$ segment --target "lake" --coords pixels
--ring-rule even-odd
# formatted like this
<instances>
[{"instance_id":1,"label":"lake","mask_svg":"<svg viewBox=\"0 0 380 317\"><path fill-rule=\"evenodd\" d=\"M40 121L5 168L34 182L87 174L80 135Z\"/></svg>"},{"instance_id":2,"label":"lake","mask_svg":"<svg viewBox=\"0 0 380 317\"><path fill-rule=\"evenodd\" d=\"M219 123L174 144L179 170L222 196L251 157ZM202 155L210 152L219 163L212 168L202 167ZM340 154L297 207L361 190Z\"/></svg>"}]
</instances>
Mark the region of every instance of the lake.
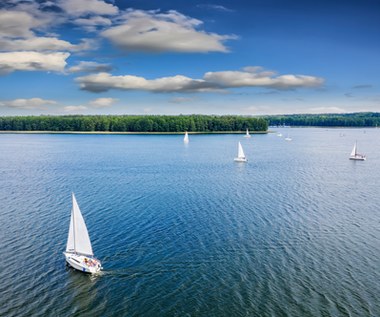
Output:
<instances>
[{"instance_id":1,"label":"lake","mask_svg":"<svg viewBox=\"0 0 380 317\"><path fill-rule=\"evenodd\" d=\"M0 203L0 316L368 316L380 316L380 129L281 128L282 138L273 133L245 138L241 135L190 135L190 144L184 145L182 135L130 135L0 134ZM75 194L88 228L95 256L101 260L104 268L100 275L90 276L66 267L63 253L65 249L70 219L71 191ZM361 162L347 159L356 139L359 151L367 155L367 161ZM249 163L234 163L238 141L242 143ZM292 137L291 143L283 140L288 134Z\"/></svg>"}]
</instances>

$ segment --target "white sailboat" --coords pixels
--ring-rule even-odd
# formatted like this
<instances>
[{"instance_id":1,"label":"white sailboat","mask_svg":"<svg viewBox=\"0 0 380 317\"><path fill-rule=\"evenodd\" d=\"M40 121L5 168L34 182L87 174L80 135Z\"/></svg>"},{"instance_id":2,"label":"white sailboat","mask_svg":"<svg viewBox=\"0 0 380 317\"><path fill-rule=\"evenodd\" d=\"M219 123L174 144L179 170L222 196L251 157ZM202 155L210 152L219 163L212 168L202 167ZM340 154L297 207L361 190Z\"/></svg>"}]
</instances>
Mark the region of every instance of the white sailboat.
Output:
<instances>
[{"instance_id":1,"label":"white sailboat","mask_svg":"<svg viewBox=\"0 0 380 317\"><path fill-rule=\"evenodd\" d=\"M278 138L279 137L282 137L282 133L277 133Z\"/></svg>"},{"instance_id":2,"label":"white sailboat","mask_svg":"<svg viewBox=\"0 0 380 317\"><path fill-rule=\"evenodd\" d=\"M237 162L246 162L248 161L247 158L246 158L241 144L239 140L238 145L238 157L234 158L234 161Z\"/></svg>"},{"instance_id":3,"label":"white sailboat","mask_svg":"<svg viewBox=\"0 0 380 317\"><path fill-rule=\"evenodd\" d=\"M287 141L292 141L292 139L289 135L289 133L285 139Z\"/></svg>"},{"instance_id":4,"label":"white sailboat","mask_svg":"<svg viewBox=\"0 0 380 317\"><path fill-rule=\"evenodd\" d=\"M250 130L246 129L246 135L243 137L250 138L251 136L249 133L249 131Z\"/></svg>"},{"instance_id":5,"label":"white sailboat","mask_svg":"<svg viewBox=\"0 0 380 317\"><path fill-rule=\"evenodd\" d=\"M187 130L185 133L184 140L183 138L184 143L189 143L189 138Z\"/></svg>"},{"instance_id":6,"label":"white sailboat","mask_svg":"<svg viewBox=\"0 0 380 317\"><path fill-rule=\"evenodd\" d=\"M100 271L101 267L100 261L94 258L90 239L87 228L80 210L73 192L72 194L72 206L70 224L67 243L66 250L64 253L67 263L74 268L80 271L88 273L96 273Z\"/></svg>"},{"instance_id":7,"label":"white sailboat","mask_svg":"<svg viewBox=\"0 0 380 317\"><path fill-rule=\"evenodd\" d=\"M351 160L358 160L362 161L366 160L366 156L362 154L357 153L357 142L355 142L355 143L349 158Z\"/></svg>"}]
</instances>

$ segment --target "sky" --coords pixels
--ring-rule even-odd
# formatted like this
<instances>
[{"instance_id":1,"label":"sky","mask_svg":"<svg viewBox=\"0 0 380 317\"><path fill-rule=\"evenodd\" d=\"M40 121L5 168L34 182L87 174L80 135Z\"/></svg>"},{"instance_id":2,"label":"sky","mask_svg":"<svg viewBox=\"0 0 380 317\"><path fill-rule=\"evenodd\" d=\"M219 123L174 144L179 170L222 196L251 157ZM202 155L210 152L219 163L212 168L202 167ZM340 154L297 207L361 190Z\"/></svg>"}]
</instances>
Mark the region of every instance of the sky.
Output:
<instances>
[{"instance_id":1,"label":"sky","mask_svg":"<svg viewBox=\"0 0 380 317\"><path fill-rule=\"evenodd\" d=\"M305 113L345 113L365 111L380 112L380 2L376 0L333 0L296 0L204 1L200 0L174 1L150 0L1 0L0 5L0 115L143 114L175 115L179 114L256 115Z\"/></svg>"}]
</instances>

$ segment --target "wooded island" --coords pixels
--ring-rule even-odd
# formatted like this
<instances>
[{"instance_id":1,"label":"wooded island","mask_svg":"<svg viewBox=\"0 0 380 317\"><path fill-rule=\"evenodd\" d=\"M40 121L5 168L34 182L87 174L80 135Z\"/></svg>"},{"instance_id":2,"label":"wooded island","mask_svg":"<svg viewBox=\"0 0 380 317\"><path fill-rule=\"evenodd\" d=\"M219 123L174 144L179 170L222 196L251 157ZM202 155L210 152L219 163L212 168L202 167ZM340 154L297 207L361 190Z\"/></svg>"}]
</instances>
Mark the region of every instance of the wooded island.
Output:
<instances>
[{"instance_id":1,"label":"wooded island","mask_svg":"<svg viewBox=\"0 0 380 317\"><path fill-rule=\"evenodd\" d=\"M74 115L72 116L24 116L0 117L0 131L52 131L105 132L182 132L187 131L191 132L244 131L248 129L251 131L267 131L268 127L267 120L260 118L237 116L192 115L165 116L161 115L91 115Z\"/></svg>"}]
</instances>

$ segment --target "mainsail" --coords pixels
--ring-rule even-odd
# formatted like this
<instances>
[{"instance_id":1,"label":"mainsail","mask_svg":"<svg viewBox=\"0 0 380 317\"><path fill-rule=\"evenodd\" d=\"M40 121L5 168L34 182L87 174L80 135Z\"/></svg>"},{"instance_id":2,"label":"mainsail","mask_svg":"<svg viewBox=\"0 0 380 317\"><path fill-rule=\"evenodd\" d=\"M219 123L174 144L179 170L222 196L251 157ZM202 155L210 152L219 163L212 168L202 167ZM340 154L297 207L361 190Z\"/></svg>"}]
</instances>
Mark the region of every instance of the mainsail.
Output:
<instances>
[{"instance_id":1,"label":"mainsail","mask_svg":"<svg viewBox=\"0 0 380 317\"><path fill-rule=\"evenodd\" d=\"M188 132L185 132L184 141L186 143L190 142L189 141Z\"/></svg>"},{"instance_id":2,"label":"mainsail","mask_svg":"<svg viewBox=\"0 0 380 317\"><path fill-rule=\"evenodd\" d=\"M72 207L70 223L68 238L67 243L66 252L73 252L92 256L93 254L92 248L88 232L83 218L76 200L74 194L72 194Z\"/></svg>"},{"instance_id":3,"label":"mainsail","mask_svg":"<svg viewBox=\"0 0 380 317\"><path fill-rule=\"evenodd\" d=\"M354 146L351 153L351 157L357 156L356 155L356 151L357 143L355 142Z\"/></svg>"},{"instance_id":4,"label":"mainsail","mask_svg":"<svg viewBox=\"0 0 380 317\"><path fill-rule=\"evenodd\" d=\"M238 158L245 158L245 155L241 144L239 141L238 146Z\"/></svg>"}]
</instances>

